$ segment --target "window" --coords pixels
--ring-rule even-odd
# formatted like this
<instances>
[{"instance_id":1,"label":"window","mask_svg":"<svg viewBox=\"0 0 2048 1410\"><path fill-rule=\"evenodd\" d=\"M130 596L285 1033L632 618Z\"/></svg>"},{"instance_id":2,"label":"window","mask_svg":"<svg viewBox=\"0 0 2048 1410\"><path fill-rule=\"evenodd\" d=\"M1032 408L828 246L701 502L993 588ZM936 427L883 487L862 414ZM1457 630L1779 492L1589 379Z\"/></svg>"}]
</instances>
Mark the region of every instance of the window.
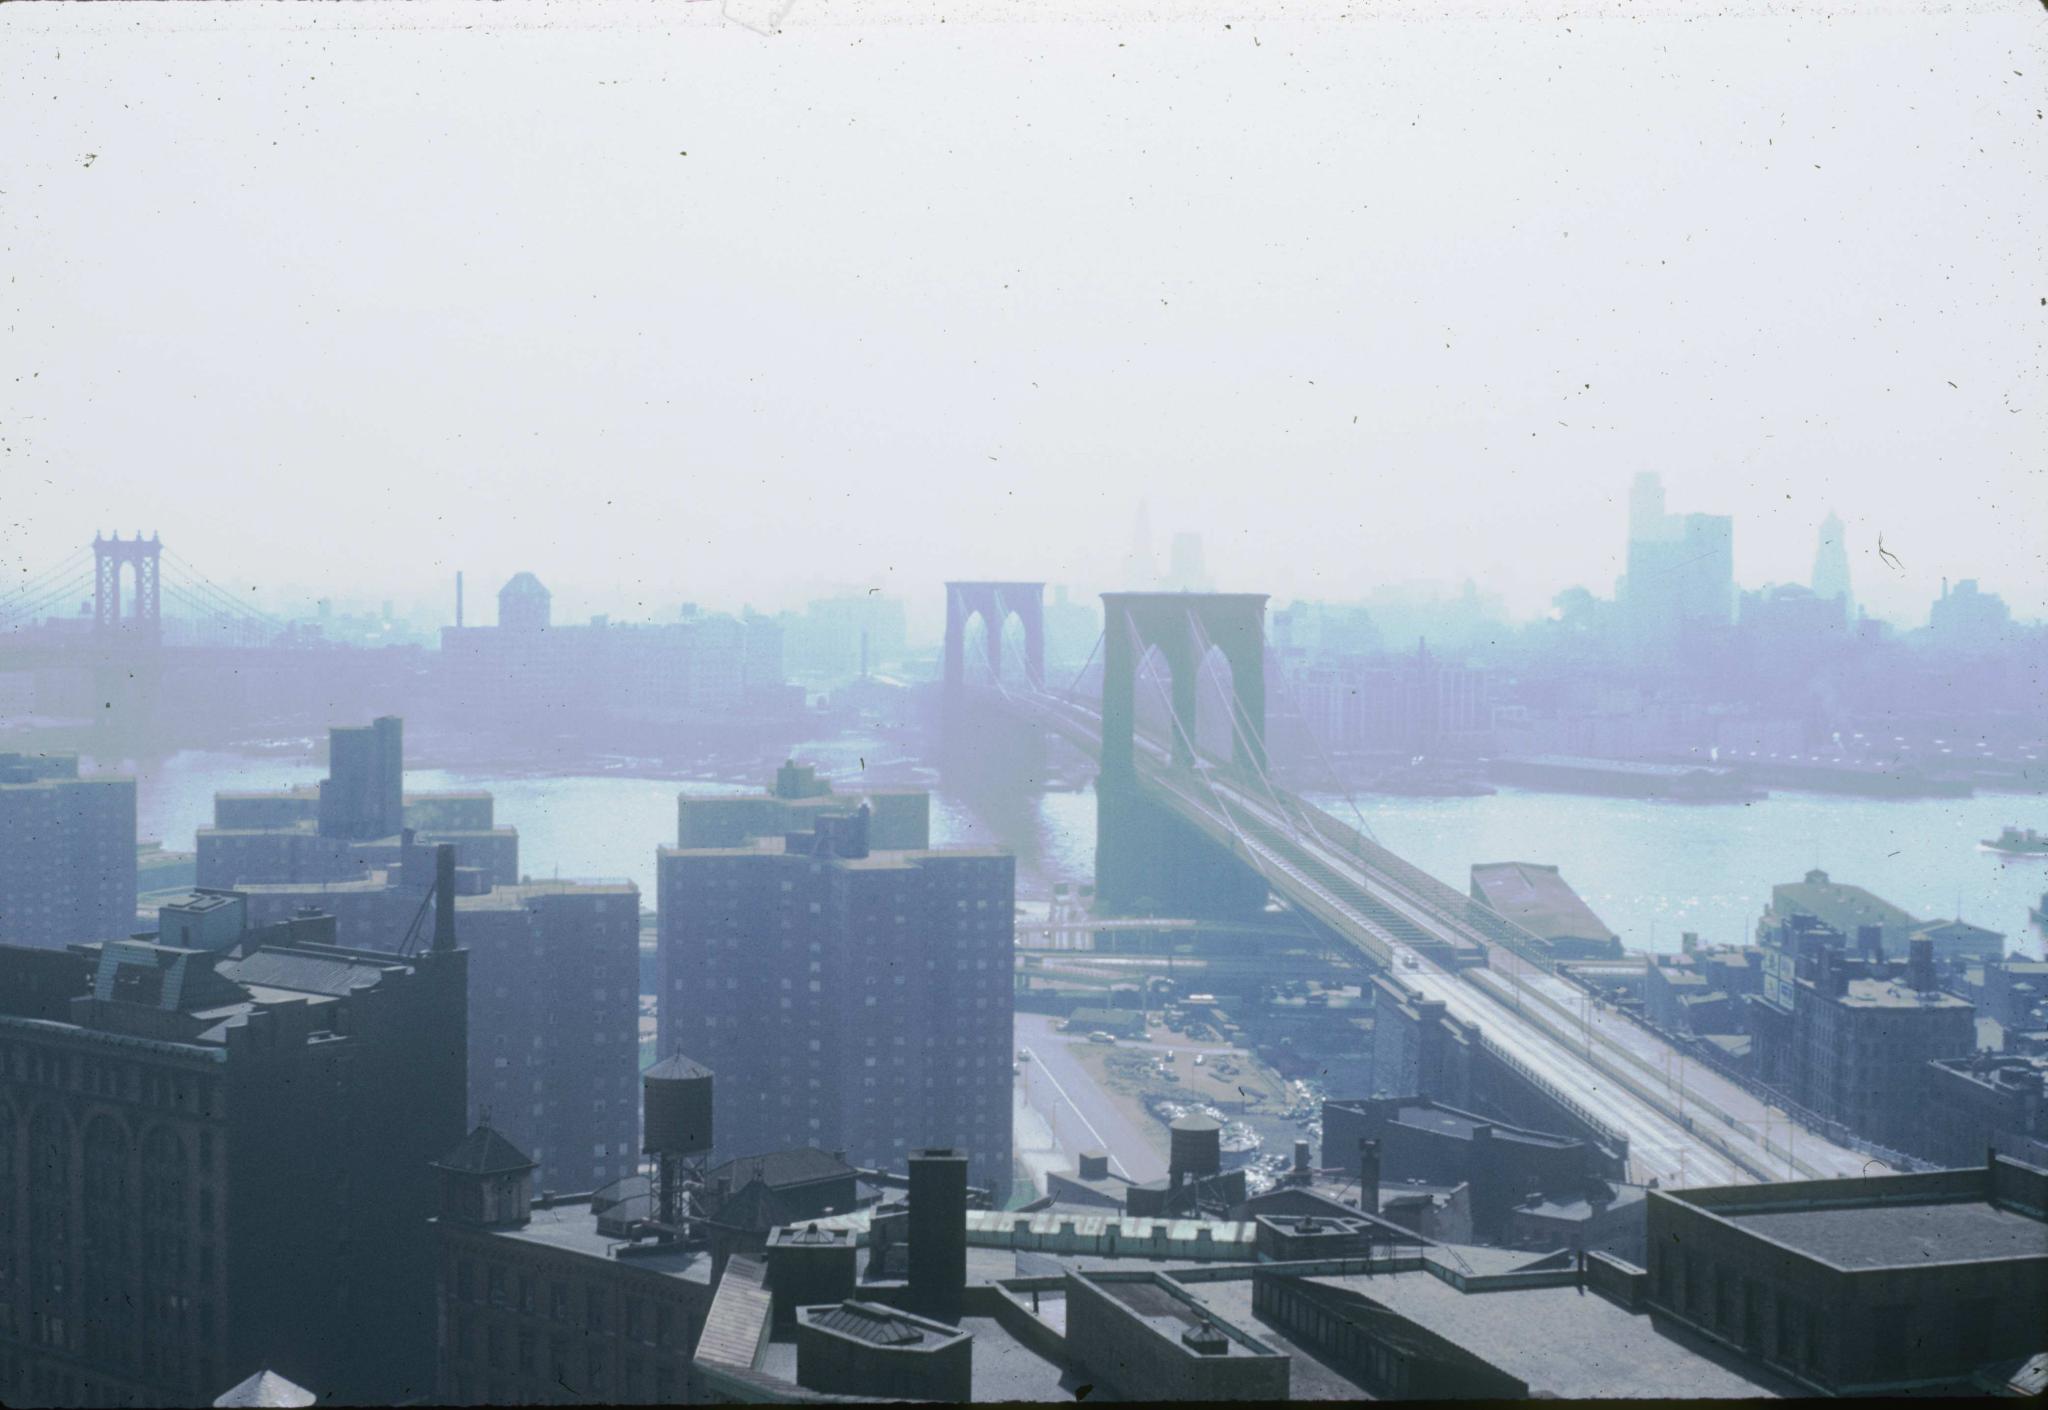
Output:
<instances>
[{"instance_id":1,"label":"window","mask_svg":"<svg viewBox=\"0 0 2048 1410\"><path fill-rule=\"evenodd\" d=\"M556 1321L567 1321L569 1316L569 1290L566 1281L554 1280L550 1285L549 1316Z\"/></svg>"}]
</instances>

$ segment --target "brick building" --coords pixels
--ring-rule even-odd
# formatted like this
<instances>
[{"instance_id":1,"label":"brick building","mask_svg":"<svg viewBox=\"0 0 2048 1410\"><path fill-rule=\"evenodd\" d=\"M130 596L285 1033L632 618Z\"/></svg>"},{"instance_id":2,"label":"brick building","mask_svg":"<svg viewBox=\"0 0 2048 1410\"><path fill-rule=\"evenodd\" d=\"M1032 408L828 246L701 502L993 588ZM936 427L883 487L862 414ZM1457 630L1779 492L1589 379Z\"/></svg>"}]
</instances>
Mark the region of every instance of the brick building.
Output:
<instances>
[{"instance_id":1,"label":"brick building","mask_svg":"<svg viewBox=\"0 0 2048 1410\"><path fill-rule=\"evenodd\" d=\"M1934 1061L1928 1076L1928 1096L1920 1138L1906 1150L1938 1164L1960 1166L1982 1159L1991 1150L2032 1164L2048 1165L2048 1058L1977 1053L1969 1057Z\"/></svg>"},{"instance_id":2,"label":"brick building","mask_svg":"<svg viewBox=\"0 0 2048 1410\"><path fill-rule=\"evenodd\" d=\"M470 959L469 1086L474 1110L489 1109L498 1128L536 1160L541 1190L589 1191L634 1171L638 1148L638 889L626 881L533 881L519 876L517 831L497 825L488 791L402 793L402 725L389 716L366 728L331 730L332 777L317 788L216 794L216 828L200 833L201 872L210 883L230 878L253 926L281 923L308 906L333 916L338 943L373 949L394 948L414 923L433 878L434 845L456 848L457 912Z\"/></svg>"},{"instance_id":3,"label":"brick building","mask_svg":"<svg viewBox=\"0 0 2048 1410\"><path fill-rule=\"evenodd\" d=\"M815 815L808 829L736 846L663 849L658 858L660 1051L687 1051L718 1071L722 1090L748 1095L722 1112L717 1151L727 1157L808 1145L845 1153L856 1165L894 1168L914 1145L941 1142L967 1151L976 1182L1007 1189L1011 1178L1011 1034L1014 858L991 849L871 850L869 810Z\"/></svg>"},{"instance_id":4,"label":"brick building","mask_svg":"<svg viewBox=\"0 0 2048 1410\"><path fill-rule=\"evenodd\" d=\"M12 1404L202 1404L245 1375L270 1366L345 1402L389 1402L426 1393L432 1380L432 1267L425 1236L434 1193L424 1164L462 1129L466 957L439 922L432 948L410 959L338 948L315 916L211 950L125 940L81 947L65 1018L53 1019L47 991L22 1013L17 970L45 958L40 951L0 950L0 1399Z\"/></svg>"},{"instance_id":5,"label":"brick building","mask_svg":"<svg viewBox=\"0 0 2048 1410\"><path fill-rule=\"evenodd\" d=\"M436 1400L452 1404L690 1404L689 1365L711 1301L713 1256L706 1246L646 1235L652 1207L646 1179L634 1176L598 1191L535 1201L531 1190L532 1161L486 1123L434 1162L442 1191L436 1234L439 1360Z\"/></svg>"},{"instance_id":6,"label":"brick building","mask_svg":"<svg viewBox=\"0 0 2048 1410\"><path fill-rule=\"evenodd\" d=\"M1899 1150L1911 1150L1924 1140L1932 1062L1969 1056L1977 1048L1975 1008L1969 1001L1937 989L1930 940L1911 940L1911 958L1903 965L1847 956L1845 937L1823 926L1790 924L1766 935L1766 952L1793 960L1791 982L1779 979L1751 1004L1748 1014L1758 1077L1822 1120L1836 1122L1868 1140Z\"/></svg>"},{"instance_id":7,"label":"brick building","mask_svg":"<svg viewBox=\"0 0 2048 1410\"><path fill-rule=\"evenodd\" d=\"M79 775L77 756L0 753L0 943L51 947L123 936L134 929L137 888L136 783L131 776Z\"/></svg>"},{"instance_id":8,"label":"brick building","mask_svg":"<svg viewBox=\"0 0 2048 1410\"><path fill-rule=\"evenodd\" d=\"M1825 1394L1862 1395L1960 1388L1982 1367L2038 1352L2048 1299L2048 1171L1999 1157L1987 1165L1931 1173L1653 1192L1650 1198L1646 1296L1651 1309Z\"/></svg>"}]
</instances>

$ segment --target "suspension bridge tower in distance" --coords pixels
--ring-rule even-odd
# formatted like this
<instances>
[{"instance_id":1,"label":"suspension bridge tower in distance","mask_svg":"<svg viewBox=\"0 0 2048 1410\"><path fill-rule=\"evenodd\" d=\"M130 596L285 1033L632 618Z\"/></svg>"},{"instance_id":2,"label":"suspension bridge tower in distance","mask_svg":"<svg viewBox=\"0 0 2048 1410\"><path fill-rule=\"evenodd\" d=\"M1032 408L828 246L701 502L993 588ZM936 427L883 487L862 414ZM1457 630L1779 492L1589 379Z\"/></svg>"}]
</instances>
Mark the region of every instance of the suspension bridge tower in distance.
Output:
<instances>
[{"instance_id":1,"label":"suspension bridge tower in distance","mask_svg":"<svg viewBox=\"0 0 2048 1410\"><path fill-rule=\"evenodd\" d=\"M146 743L153 733L162 671L161 559L164 546L155 532L145 540L139 530L132 539L94 535L94 587L93 674L98 716L97 729L110 753Z\"/></svg>"},{"instance_id":2,"label":"suspension bridge tower in distance","mask_svg":"<svg viewBox=\"0 0 2048 1410\"><path fill-rule=\"evenodd\" d=\"M948 581L940 715L940 769L950 784L986 793L1018 796L1042 786L1048 763L1043 729L1025 723L1018 712L1001 708L1004 696L1034 696L1045 689L1044 583L1017 581Z\"/></svg>"}]
</instances>

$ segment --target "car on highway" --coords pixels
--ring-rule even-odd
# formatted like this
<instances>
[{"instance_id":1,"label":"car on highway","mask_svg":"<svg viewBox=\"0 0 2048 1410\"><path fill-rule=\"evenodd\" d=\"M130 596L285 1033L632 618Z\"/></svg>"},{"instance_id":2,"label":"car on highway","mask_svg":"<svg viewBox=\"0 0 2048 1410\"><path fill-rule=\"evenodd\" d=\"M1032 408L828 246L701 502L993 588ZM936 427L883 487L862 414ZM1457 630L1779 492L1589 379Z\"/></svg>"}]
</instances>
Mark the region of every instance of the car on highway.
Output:
<instances>
[{"instance_id":1,"label":"car on highway","mask_svg":"<svg viewBox=\"0 0 2048 1410\"><path fill-rule=\"evenodd\" d=\"M1118 1041L1115 1036L1107 1032L1098 1030L1090 1033L1087 1041L1100 1044L1113 1045Z\"/></svg>"},{"instance_id":2,"label":"car on highway","mask_svg":"<svg viewBox=\"0 0 2048 1410\"><path fill-rule=\"evenodd\" d=\"M1206 1066L1206 1054L1197 1053L1194 1059L1195 1066Z\"/></svg>"},{"instance_id":3,"label":"car on highway","mask_svg":"<svg viewBox=\"0 0 2048 1410\"><path fill-rule=\"evenodd\" d=\"M1031 1061L1033 1056L1031 1051L1028 1047L1018 1049L1017 1058L1018 1062Z\"/></svg>"}]
</instances>

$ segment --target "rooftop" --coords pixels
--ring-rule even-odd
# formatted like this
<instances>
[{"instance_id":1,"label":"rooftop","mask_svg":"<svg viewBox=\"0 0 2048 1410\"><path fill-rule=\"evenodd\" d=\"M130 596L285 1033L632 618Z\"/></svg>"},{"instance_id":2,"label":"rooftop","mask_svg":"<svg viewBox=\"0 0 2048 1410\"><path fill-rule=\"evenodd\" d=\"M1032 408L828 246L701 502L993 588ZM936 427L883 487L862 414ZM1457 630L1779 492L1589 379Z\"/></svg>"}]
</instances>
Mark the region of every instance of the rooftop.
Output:
<instances>
[{"instance_id":1,"label":"rooftop","mask_svg":"<svg viewBox=\"0 0 2048 1410\"><path fill-rule=\"evenodd\" d=\"M1931 1264L2048 1257L2048 1224L1979 1199L1941 1203L1901 1204L1855 1204L1826 1207L1759 1209L1722 1208L1715 1211L1758 1237L1845 1270L1923 1266Z\"/></svg>"},{"instance_id":2,"label":"rooftop","mask_svg":"<svg viewBox=\"0 0 2048 1410\"><path fill-rule=\"evenodd\" d=\"M873 1345L886 1347L937 1346L958 1338L964 1333L876 1304L849 1300L835 1305L801 1308L798 1313L809 1325Z\"/></svg>"},{"instance_id":3,"label":"rooftop","mask_svg":"<svg viewBox=\"0 0 2048 1410\"><path fill-rule=\"evenodd\" d=\"M714 1187L720 1178L730 1178L732 1190L736 1192L757 1178L771 1189L775 1189L852 1176L856 1170L837 1155L810 1147L798 1148L736 1158L714 1167L707 1173L709 1181Z\"/></svg>"},{"instance_id":4,"label":"rooftop","mask_svg":"<svg viewBox=\"0 0 2048 1410\"><path fill-rule=\"evenodd\" d=\"M1631 1313L1605 1297L1569 1286L1465 1293L1426 1270L1315 1279L1360 1293L1460 1346L1528 1384L1531 1391L1569 1398L1753 1398L1789 1394L1794 1388L1761 1373L1751 1373L1703 1341L1665 1333L1648 1315ZM1221 1313L1234 1318L1250 1316L1252 1284L1248 1281L1203 1284L1203 1293Z\"/></svg>"},{"instance_id":5,"label":"rooftop","mask_svg":"<svg viewBox=\"0 0 2048 1410\"><path fill-rule=\"evenodd\" d=\"M1557 866L1522 862L1474 864L1471 869L1472 882L1489 906L1542 938L1570 938L1606 942L1615 934L1562 878Z\"/></svg>"},{"instance_id":6,"label":"rooftop","mask_svg":"<svg viewBox=\"0 0 2048 1410\"><path fill-rule=\"evenodd\" d=\"M1876 924L1910 930L1923 924L1916 916L1860 887L1832 882L1827 873L1818 869L1808 872L1802 882L1774 885L1772 909L1779 915L1809 914L1854 940L1858 924Z\"/></svg>"},{"instance_id":7,"label":"rooftop","mask_svg":"<svg viewBox=\"0 0 2048 1410\"><path fill-rule=\"evenodd\" d=\"M1875 1007L1913 1009L1968 1009L1973 1007L1968 1000L1945 992L1917 993L1908 985L1898 979L1849 979L1847 991L1837 1002L1856 1007Z\"/></svg>"},{"instance_id":8,"label":"rooftop","mask_svg":"<svg viewBox=\"0 0 2048 1410\"><path fill-rule=\"evenodd\" d=\"M596 1259L611 1260L653 1273L709 1285L712 1257L708 1249L651 1241L632 1243L601 1232L588 1194L545 1203L536 1202L531 1208L528 1224L477 1231L491 1238L505 1239Z\"/></svg>"}]
</instances>

